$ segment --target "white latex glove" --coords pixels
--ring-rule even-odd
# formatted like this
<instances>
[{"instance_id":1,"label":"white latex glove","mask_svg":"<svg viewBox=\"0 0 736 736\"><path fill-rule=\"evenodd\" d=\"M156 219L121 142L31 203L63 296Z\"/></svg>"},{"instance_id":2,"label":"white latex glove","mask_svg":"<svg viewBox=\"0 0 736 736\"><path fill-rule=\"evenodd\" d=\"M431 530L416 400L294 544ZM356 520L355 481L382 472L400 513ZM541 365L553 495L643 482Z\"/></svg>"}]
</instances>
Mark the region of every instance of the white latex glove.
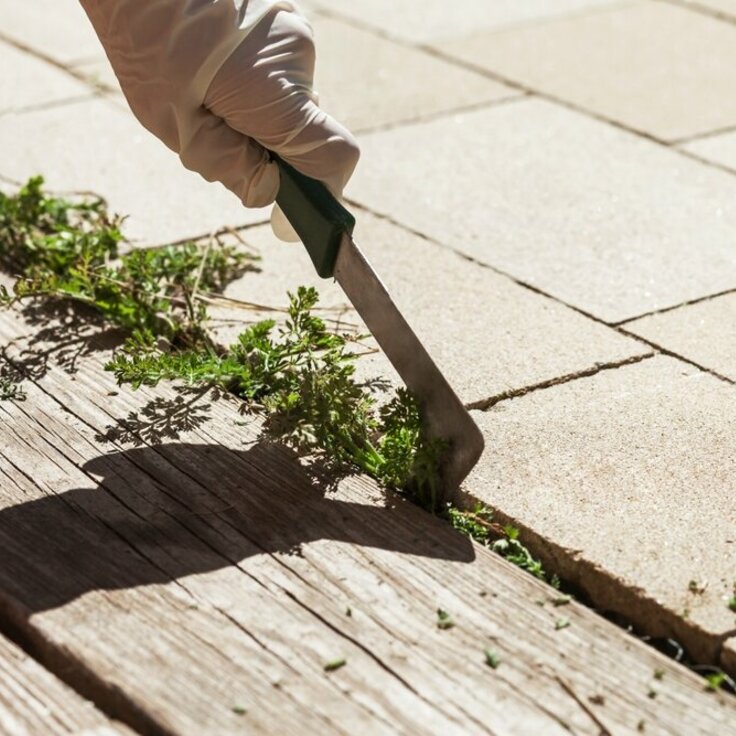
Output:
<instances>
[{"instance_id":1,"label":"white latex glove","mask_svg":"<svg viewBox=\"0 0 736 736\"><path fill-rule=\"evenodd\" d=\"M349 131L319 108L312 88L315 57L312 30L293 2L273 0L80 0L102 43L131 108L142 124L179 155L184 165L210 181L219 181L236 194L247 207L260 207L273 203L279 187L279 173L265 149L274 151L304 174L321 180L339 197L360 157L357 143Z\"/></svg>"}]
</instances>

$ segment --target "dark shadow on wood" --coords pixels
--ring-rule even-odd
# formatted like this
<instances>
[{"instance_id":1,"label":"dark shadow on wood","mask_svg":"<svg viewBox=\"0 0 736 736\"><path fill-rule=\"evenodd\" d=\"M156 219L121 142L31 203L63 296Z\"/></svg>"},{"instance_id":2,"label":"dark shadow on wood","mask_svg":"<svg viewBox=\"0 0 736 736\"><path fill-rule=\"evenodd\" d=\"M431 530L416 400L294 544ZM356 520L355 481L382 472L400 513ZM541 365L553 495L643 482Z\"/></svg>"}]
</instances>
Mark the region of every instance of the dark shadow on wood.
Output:
<instances>
[{"instance_id":1,"label":"dark shadow on wood","mask_svg":"<svg viewBox=\"0 0 736 736\"><path fill-rule=\"evenodd\" d=\"M262 441L238 452L216 444L204 445L173 443L106 454L86 463L82 469L99 484L20 503L0 511L0 602L28 615L61 606L90 591L122 589L164 583L213 570L268 553L298 554L310 541L330 540L431 558L470 562L475 558L472 544L446 524L393 495L383 507L342 500L324 492L293 454L278 446ZM27 489L33 486L25 471L21 481Z\"/></svg>"},{"instance_id":2,"label":"dark shadow on wood","mask_svg":"<svg viewBox=\"0 0 736 736\"><path fill-rule=\"evenodd\" d=\"M76 373L79 361L98 352L107 351L120 344L125 335L120 329L109 326L93 308L60 299L38 300L33 299L22 303L18 309L24 321L33 329L32 333L14 342L19 343L20 349L9 356L7 352L7 347L3 348L3 358L11 361L18 373L25 377L37 380L45 376L51 365L57 365L70 374Z\"/></svg>"}]
</instances>

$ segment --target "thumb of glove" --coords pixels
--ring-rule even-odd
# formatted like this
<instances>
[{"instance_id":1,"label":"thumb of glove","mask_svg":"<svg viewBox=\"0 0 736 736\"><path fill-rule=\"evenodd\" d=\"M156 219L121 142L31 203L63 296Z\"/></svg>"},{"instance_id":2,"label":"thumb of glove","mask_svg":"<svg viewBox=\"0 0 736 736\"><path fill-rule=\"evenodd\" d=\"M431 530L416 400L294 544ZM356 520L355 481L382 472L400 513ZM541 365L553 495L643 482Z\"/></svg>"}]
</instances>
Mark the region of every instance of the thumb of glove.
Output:
<instances>
[{"instance_id":1,"label":"thumb of glove","mask_svg":"<svg viewBox=\"0 0 736 736\"><path fill-rule=\"evenodd\" d=\"M208 90L204 103L207 108L232 128L277 154L299 171L324 183L332 193L339 197L352 174L359 158L358 144L350 132L318 106L313 88L315 53L312 31L306 20L295 12L278 10L265 16L219 69ZM280 208L276 207L272 215L272 226L277 237L289 241L298 241L297 237Z\"/></svg>"}]
</instances>

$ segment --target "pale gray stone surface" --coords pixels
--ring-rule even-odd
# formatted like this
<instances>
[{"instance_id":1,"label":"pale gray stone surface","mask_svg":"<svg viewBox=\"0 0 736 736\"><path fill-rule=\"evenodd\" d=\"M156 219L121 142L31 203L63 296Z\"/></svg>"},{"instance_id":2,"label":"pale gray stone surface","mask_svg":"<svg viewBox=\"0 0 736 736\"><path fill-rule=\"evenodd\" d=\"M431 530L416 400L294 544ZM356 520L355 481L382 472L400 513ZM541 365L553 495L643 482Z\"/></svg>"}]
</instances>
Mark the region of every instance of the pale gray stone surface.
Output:
<instances>
[{"instance_id":1,"label":"pale gray stone surface","mask_svg":"<svg viewBox=\"0 0 736 736\"><path fill-rule=\"evenodd\" d=\"M65 73L27 53L0 42L0 69L6 70L0 75L0 115L26 108L60 103L66 100L89 96L91 92L87 86L75 80Z\"/></svg>"},{"instance_id":2,"label":"pale gray stone surface","mask_svg":"<svg viewBox=\"0 0 736 736\"><path fill-rule=\"evenodd\" d=\"M673 359L657 357L505 402L486 413L474 413L486 436L487 452L465 484L472 496L495 507L505 518L527 531L564 578L580 583L604 609L619 611L651 633L668 633L704 657L718 656L718 636L734 629L734 616L726 604L736 568L736 496L733 483L736 476L736 396L731 385ZM700 595L689 590L690 580L708 587Z\"/></svg>"},{"instance_id":3,"label":"pale gray stone surface","mask_svg":"<svg viewBox=\"0 0 736 736\"><path fill-rule=\"evenodd\" d=\"M265 210L246 210L237 197L218 184L211 184L183 167L176 156L142 127L131 114L103 100L99 99L35 112L0 117L0 175L22 182L35 173L44 175L50 188L64 190L91 190L106 197L113 212L130 216L125 225L125 233L140 243L159 243L200 236L228 225L236 226L261 221L268 216Z\"/></svg>"},{"instance_id":4,"label":"pale gray stone surface","mask_svg":"<svg viewBox=\"0 0 736 736\"><path fill-rule=\"evenodd\" d=\"M702 138L683 145L683 149L707 161L732 169L736 172L736 131Z\"/></svg>"},{"instance_id":5,"label":"pale gray stone surface","mask_svg":"<svg viewBox=\"0 0 736 736\"><path fill-rule=\"evenodd\" d=\"M593 368L596 364L617 362L651 352L649 348L596 323L485 268L380 219L359 212L356 239L387 286L393 298L462 399L469 403L559 377ZM342 318L351 324L359 321L338 285L317 278L303 246L277 243L267 227L243 232L245 241L258 246L263 257L260 274L248 274L228 288L227 296L277 307L286 305L286 290L294 290L300 284L317 286L323 296L322 305L334 309L349 307ZM362 375L396 377L383 355L362 359ZM229 328L230 336L241 328L236 325ZM325 315L337 318L339 311Z\"/></svg>"},{"instance_id":6,"label":"pale gray stone surface","mask_svg":"<svg viewBox=\"0 0 736 736\"><path fill-rule=\"evenodd\" d=\"M423 42L466 35L480 29L494 30L518 24L541 22L553 17L579 13L609 5L613 0L492 0L457 0L450 5L443 2L428 2L421 0L343 0L338 4L325 0L315 0L314 5L326 11L336 13L372 27L382 33L415 42Z\"/></svg>"},{"instance_id":7,"label":"pale gray stone surface","mask_svg":"<svg viewBox=\"0 0 736 736\"><path fill-rule=\"evenodd\" d=\"M104 56L104 51L81 5L79 0L4 0L0 4L0 29L3 34L61 63L68 64Z\"/></svg>"},{"instance_id":8,"label":"pale gray stone surface","mask_svg":"<svg viewBox=\"0 0 736 736\"><path fill-rule=\"evenodd\" d=\"M736 26L684 8L661 2L644 2L497 34L479 34L440 46L444 52L571 103L593 113L664 140L672 141L736 124L736 95L731 94L736 84Z\"/></svg>"},{"instance_id":9,"label":"pale gray stone surface","mask_svg":"<svg viewBox=\"0 0 736 736\"><path fill-rule=\"evenodd\" d=\"M74 71L85 76L90 85L100 85L117 95L124 102L123 94L116 76L106 56L97 58L97 59L80 64L74 67Z\"/></svg>"},{"instance_id":10,"label":"pale gray stone surface","mask_svg":"<svg viewBox=\"0 0 736 736\"><path fill-rule=\"evenodd\" d=\"M660 314L647 317L625 324L625 329L721 375L736 381L736 293L722 296Z\"/></svg>"},{"instance_id":11,"label":"pale gray stone surface","mask_svg":"<svg viewBox=\"0 0 736 736\"><path fill-rule=\"evenodd\" d=\"M736 639L731 639L726 642L721 657L721 665L727 672L736 673Z\"/></svg>"},{"instance_id":12,"label":"pale gray stone surface","mask_svg":"<svg viewBox=\"0 0 736 736\"><path fill-rule=\"evenodd\" d=\"M736 0L682 0L695 9L706 9L731 18L736 18Z\"/></svg>"},{"instance_id":13,"label":"pale gray stone surface","mask_svg":"<svg viewBox=\"0 0 736 736\"><path fill-rule=\"evenodd\" d=\"M338 20L318 17L313 23L317 48L317 69L316 86L323 107L351 129L369 128L397 123L471 105L476 105L514 96L518 93L481 75L444 61L424 51L405 46Z\"/></svg>"},{"instance_id":14,"label":"pale gray stone surface","mask_svg":"<svg viewBox=\"0 0 736 736\"><path fill-rule=\"evenodd\" d=\"M736 287L736 253L733 224L736 220L736 178L611 126L542 100L516 100L486 109L362 137L363 159L348 193L355 200L464 253L496 267L608 322L618 321Z\"/></svg>"}]
</instances>

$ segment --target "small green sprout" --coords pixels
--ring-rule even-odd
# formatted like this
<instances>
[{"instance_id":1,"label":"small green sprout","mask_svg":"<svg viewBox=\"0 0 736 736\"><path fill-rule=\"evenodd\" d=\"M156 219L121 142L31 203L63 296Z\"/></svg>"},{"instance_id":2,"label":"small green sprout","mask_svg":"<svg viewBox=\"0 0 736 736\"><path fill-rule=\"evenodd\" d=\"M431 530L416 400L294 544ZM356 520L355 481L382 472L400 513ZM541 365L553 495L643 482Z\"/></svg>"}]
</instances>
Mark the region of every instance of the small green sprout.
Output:
<instances>
[{"instance_id":1,"label":"small green sprout","mask_svg":"<svg viewBox=\"0 0 736 736\"><path fill-rule=\"evenodd\" d=\"M451 617L449 613L439 607L437 610L437 628L441 630L447 630L453 628L455 624Z\"/></svg>"},{"instance_id":2,"label":"small green sprout","mask_svg":"<svg viewBox=\"0 0 736 736\"><path fill-rule=\"evenodd\" d=\"M497 669L501 662L499 655L494 651L490 649L486 648L484 651L485 663L493 669Z\"/></svg>"},{"instance_id":3,"label":"small green sprout","mask_svg":"<svg viewBox=\"0 0 736 736\"><path fill-rule=\"evenodd\" d=\"M555 630L561 630L567 628L571 626L571 622L566 618L558 618L555 623Z\"/></svg>"},{"instance_id":4,"label":"small green sprout","mask_svg":"<svg viewBox=\"0 0 736 736\"><path fill-rule=\"evenodd\" d=\"M689 592L695 595L702 595L706 590L708 586L707 581L706 583L702 583L695 580L690 580L688 584L688 588Z\"/></svg>"},{"instance_id":5,"label":"small green sprout","mask_svg":"<svg viewBox=\"0 0 736 736\"><path fill-rule=\"evenodd\" d=\"M736 582L734 582L733 587L733 594L727 603L728 607L732 612L736 612Z\"/></svg>"},{"instance_id":6,"label":"small green sprout","mask_svg":"<svg viewBox=\"0 0 736 736\"><path fill-rule=\"evenodd\" d=\"M347 660L344 658L338 658L325 663L323 668L325 672L332 672L337 670L343 667L347 664Z\"/></svg>"}]
</instances>

